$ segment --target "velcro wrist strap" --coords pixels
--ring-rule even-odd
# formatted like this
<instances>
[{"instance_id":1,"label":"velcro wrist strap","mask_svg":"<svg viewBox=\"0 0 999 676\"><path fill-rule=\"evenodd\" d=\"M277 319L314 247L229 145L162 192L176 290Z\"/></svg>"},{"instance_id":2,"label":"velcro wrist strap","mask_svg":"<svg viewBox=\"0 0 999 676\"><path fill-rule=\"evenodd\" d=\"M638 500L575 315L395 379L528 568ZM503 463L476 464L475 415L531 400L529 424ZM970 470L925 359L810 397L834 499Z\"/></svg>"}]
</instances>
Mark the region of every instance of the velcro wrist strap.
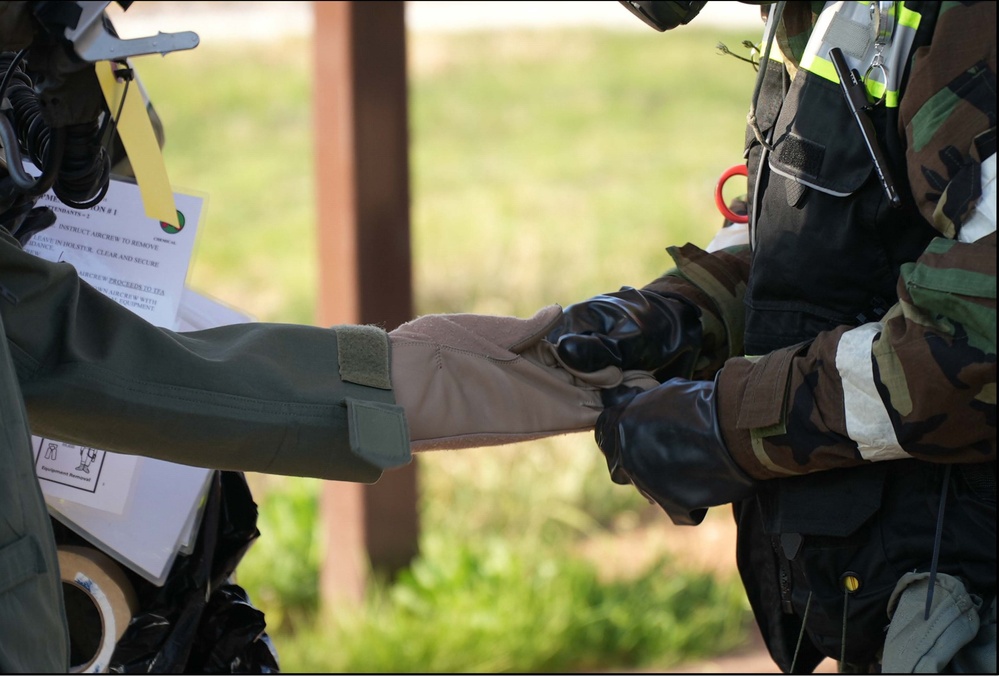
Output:
<instances>
[{"instance_id":1,"label":"velcro wrist strap","mask_svg":"<svg viewBox=\"0 0 999 676\"><path fill-rule=\"evenodd\" d=\"M734 428L743 434L748 433L749 449L731 449L746 463L753 457L767 476L782 476L794 473L772 461L763 444L763 439L786 433L786 419L792 367L795 357L808 348L811 341L769 353L753 364L741 397L738 417ZM751 449L752 455L745 454Z\"/></svg>"},{"instance_id":2,"label":"velcro wrist strap","mask_svg":"<svg viewBox=\"0 0 999 676\"><path fill-rule=\"evenodd\" d=\"M349 440L351 451L360 458L384 470L408 464L411 460L408 429L403 408L397 405L346 398L345 402L348 413Z\"/></svg>"},{"instance_id":3,"label":"velcro wrist strap","mask_svg":"<svg viewBox=\"0 0 999 676\"><path fill-rule=\"evenodd\" d=\"M370 325L340 325L332 327L337 339L337 354L340 376L343 381L365 386L391 390L389 340L386 332L379 327Z\"/></svg>"},{"instance_id":4,"label":"velcro wrist strap","mask_svg":"<svg viewBox=\"0 0 999 676\"><path fill-rule=\"evenodd\" d=\"M740 404L740 411L736 425L737 429L750 430L758 430L783 426L790 376L790 371L794 358L809 345L810 341L772 352L757 359L754 364Z\"/></svg>"}]
</instances>

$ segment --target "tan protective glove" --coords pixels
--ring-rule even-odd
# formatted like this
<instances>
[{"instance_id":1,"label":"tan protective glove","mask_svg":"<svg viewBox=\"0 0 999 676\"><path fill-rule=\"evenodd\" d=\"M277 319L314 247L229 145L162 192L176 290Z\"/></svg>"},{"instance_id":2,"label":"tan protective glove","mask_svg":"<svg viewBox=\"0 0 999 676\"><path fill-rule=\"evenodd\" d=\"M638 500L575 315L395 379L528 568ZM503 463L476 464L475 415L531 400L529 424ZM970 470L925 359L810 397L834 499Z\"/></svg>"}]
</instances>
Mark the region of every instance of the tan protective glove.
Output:
<instances>
[{"instance_id":1,"label":"tan protective glove","mask_svg":"<svg viewBox=\"0 0 999 676\"><path fill-rule=\"evenodd\" d=\"M592 429L603 407L599 389L625 383L646 389L659 385L651 375L640 372L623 373L613 366L592 374L570 371L560 364L553 345L543 338L562 318L562 308L552 304L528 319L467 314L425 315L390 331L392 383L397 403L405 408L413 451L499 445Z\"/></svg>"}]
</instances>

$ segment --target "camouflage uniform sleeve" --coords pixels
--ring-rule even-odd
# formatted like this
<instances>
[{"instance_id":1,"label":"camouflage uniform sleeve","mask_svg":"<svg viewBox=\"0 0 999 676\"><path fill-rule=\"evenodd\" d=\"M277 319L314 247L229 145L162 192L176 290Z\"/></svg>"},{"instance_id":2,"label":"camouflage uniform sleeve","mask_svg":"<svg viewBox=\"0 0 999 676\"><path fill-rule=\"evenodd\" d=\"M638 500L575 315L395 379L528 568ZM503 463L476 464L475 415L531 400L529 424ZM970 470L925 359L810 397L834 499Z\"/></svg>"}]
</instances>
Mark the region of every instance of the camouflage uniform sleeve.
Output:
<instances>
[{"instance_id":1,"label":"camouflage uniform sleeve","mask_svg":"<svg viewBox=\"0 0 999 676\"><path fill-rule=\"evenodd\" d=\"M723 436L735 460L753 477L764 479L906 457L945 463L973 463L996 459L996 371L995 96L995 3L950 4L941 11L931 46L916 50L908 92L901 102L900 117L908 144L907 160L913 193L921 212L940 232L918 259L902 266L897 287L899 301L880 322L822 332L810 343L783 349L758 359L730 359L718 377L719 417Z\"/></svg>"},{"instance_id":2,"label":"camouflage uniform sleeve","mask_svg":"<svg viewBox=\"0 0 999 676\"><path fill-rule=\"evenodd\" d=\"M665 295L680 296L699 307L702 330L702 347L693 375L693 379L712 379L728 358L743 354L744 308L743 302L748 278L750 253L748 246L736 246L709 253L692 244L687 244L681 247L669 247L667 250L677 266L643 288Z\"/></svg>"},{"instance_id":3,"label":"camouflage uniform sleeve","mask_svg":"<svg viewBox=\"0 0 999 676\"><path fill-rule=\"evenodd\" d=\"M900 103L900 131L906 138L908 176L916 203L922 214L947 238L959 238L961 228L975 210L983 194L982 163L996 152L996 2L945 3L937 22L931 44L917 49L914 54L906 92Z\"/></svg>"}]
</instances>

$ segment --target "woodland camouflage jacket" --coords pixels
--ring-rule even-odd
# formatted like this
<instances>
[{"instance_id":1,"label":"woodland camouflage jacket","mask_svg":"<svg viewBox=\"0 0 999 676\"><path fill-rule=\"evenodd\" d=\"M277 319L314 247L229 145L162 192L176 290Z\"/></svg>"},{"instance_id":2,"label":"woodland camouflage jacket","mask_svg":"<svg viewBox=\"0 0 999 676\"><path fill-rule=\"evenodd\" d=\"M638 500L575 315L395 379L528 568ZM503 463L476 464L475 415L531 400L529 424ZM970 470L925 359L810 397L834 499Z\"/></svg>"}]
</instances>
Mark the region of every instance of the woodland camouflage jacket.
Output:
<instances>
[{"instance_id":1,"label":"woodland camouflage jacket","mask_svg":"<svg viewBox=\"0 0 999 676\"><path fill-rule=\"evenodd\" d=\"M692 245L670 249L677 267L646 288L688 296L701 308L705 343L695 378L717 377L720 426L731 454L747 473L760 480L907 457L942 463L977 463L996 459L996 254L995 209L996 67L995 3L942 3L929 45L914 50L907 87L899 101L899 134L904 140L908 179L919 213L940 233L918 258L902 265L896 287L898 300L879 321L820 332L811 342L750 358L743 355L744 297L752 263L749 246L707 253ZM792 34L793 16L786 14L777 41L791 63L802 36Z\"/></svg>"}]
</instances>

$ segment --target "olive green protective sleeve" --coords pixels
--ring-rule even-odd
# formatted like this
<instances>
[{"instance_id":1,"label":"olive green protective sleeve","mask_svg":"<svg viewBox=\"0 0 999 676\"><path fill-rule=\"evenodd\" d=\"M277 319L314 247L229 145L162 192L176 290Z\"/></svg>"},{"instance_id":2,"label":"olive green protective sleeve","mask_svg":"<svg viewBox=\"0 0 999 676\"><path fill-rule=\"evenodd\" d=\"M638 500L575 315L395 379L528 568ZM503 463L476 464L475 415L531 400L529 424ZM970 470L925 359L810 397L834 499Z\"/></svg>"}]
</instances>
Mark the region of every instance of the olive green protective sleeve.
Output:
<instances>
[{"instance_id":1,"label":"olive green protective sleeve","mask_svg":"<svg viewBox=\"0 0 999 676\"><path fill-rule=\"evenodd\" d=\"M0 673L66 673L70 666L70 644L56 548L50 519L39 484L35 477L34 459L27 419L13 367L5 343L0 342L0 488ZM0 333L4 318L0 315Z\"/></svg>"},{"instance_id":2,"label":"olive green protective sleeve","mask_svg":"<svg viewBox=\"0 0 999 676\"><path fill-rule=\"evenodd\" d=\"M98 448L207 467L360 482L377 481L382 470L411 461L405 417L390 388L389 345L385 332L374 327L340 327L333 329L284 324L241 324L182 334L153 326L81 281L72 265L45 261L23 251L14 239L0 228L0 313L33 433Z\"/></svg>"}]
</instances>

